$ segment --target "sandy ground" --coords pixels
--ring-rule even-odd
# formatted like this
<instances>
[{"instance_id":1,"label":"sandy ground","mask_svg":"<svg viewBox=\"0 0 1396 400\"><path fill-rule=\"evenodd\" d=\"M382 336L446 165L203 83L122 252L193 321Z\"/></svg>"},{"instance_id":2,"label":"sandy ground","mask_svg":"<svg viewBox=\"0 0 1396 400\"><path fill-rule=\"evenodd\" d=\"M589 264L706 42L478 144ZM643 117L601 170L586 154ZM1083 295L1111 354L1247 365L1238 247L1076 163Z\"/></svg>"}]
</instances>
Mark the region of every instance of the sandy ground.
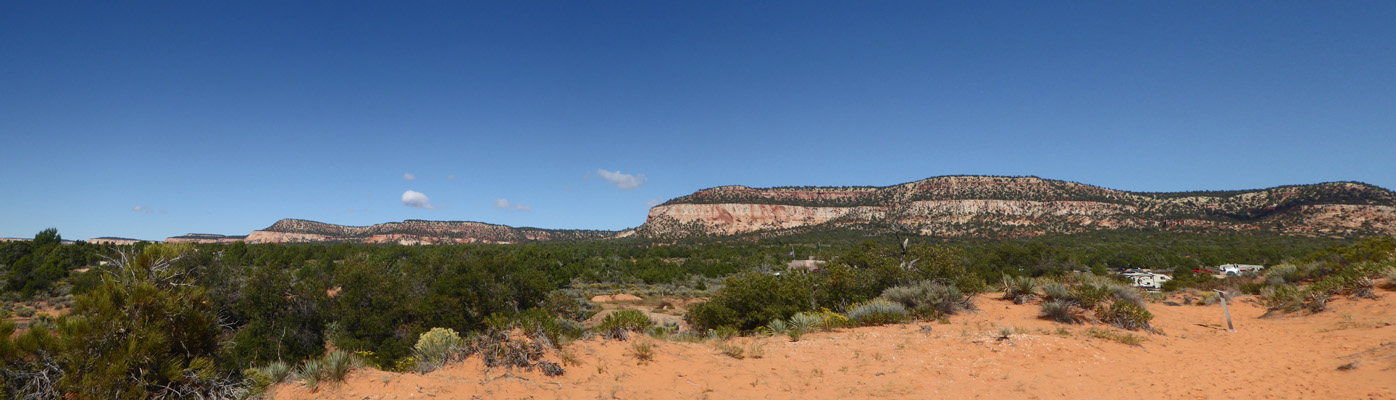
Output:
<instances>
[{"instance_id":1,"label":"sandy ground","mask_svg":"<svg viewBox=\"0 0 1396 400\"><path fill-rule=\"evenodd\" d=\"M273 391L274 399L747 399L962 398L1027 399L1050 398L1091 399L1151 398L1220 399L1396 399L1396 293L1379 289L1380 300L1333 300L1328 311L1313 315L1267 317L1253 299L1241 298L1230 307L1237 332L1226 332L1221 306L1169 306L1159 303L1149 305L1161 334L1146 334L1141 347L1087 336L1089 328L1126 332L1097 325L1068 325L1037 319L1038 305L1013 305L990 294L978 297L979 311L936 322L853 329L811 334L794 343L785 337L732 339L729 344L743 347L748 355L740 360L722 353L715 343L687 343L646 340L654 344L654 360L640 363L635 356L633 342L582 340L565 347L577 361L560 377L547 377L538 372L487 370L475 359L424 375L391 373L367 369L354 371L345 383L323 385L314 393L298 382L282 384ZM1006 324L1021 332L1004 341L993 337Z\"/></svg>"}]
</instances>

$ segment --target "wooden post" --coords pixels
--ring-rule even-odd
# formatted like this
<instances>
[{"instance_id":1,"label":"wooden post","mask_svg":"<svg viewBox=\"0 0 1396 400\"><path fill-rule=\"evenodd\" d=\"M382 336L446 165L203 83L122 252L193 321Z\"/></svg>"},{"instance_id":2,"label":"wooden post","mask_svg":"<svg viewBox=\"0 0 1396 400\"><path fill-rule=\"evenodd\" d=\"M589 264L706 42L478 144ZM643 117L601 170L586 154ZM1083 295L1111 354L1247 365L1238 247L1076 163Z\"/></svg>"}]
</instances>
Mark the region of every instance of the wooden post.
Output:
<instances>
[{"instance_id":1,"label":"wooden post","mask_svg":"<svg viewBox=\"0 0 1396 400\"><path fill-rule=\"evenodd\" d=\"M1226 293L1220 290L1214 290L1219 296L1225 314L1229 332L1236 332L1232 323L1227 304L1227 300Z\"/></svg>"}]
</instances>

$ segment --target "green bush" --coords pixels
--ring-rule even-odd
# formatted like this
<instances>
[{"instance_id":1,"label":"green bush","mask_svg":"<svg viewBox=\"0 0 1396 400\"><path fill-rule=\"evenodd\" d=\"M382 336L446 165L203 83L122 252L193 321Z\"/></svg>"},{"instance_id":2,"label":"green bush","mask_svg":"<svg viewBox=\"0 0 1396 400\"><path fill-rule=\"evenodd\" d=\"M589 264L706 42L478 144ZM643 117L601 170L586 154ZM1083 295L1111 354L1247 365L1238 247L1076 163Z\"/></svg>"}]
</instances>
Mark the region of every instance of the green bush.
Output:
<instances>
[{"instance_id":1,"label":"green bush","mask_svg":"<svg viewBox=\"0 0 1396 400\"><path fill-rule=\"evenodd\" d=\"M1090 283L1083 283L1072 287L1069 289L1069 295L1077 305L1086 310L1093 310L1104 301L1111 296L1111 292L1104 286Z\"/></svg>"},{"instance_id":2,"label":"green bush","mask_svg":"<svg viewBox=\"0 0 1396 400\"><path fill-rule=\"evenodd\" d=\"M903 305L883 299L876 299L853 306L849 311L848 318L855 324L861 326L868 326L879 325L903 322L909 318L909 313Z\"/></svg>"},{"instance_id":3,"label":"green bush","mask_svg":"<svg viewBox=\"0 0 1396 400\"><path fill-rule=\"evenodd\" d=\"M1097 318L1103 322L1125 329L1132 330L1151 330L1150 322L1153 316L1144 306L1130 301L1116 301L1106 307L1098 309L1096 313Z\"/></svg>"},{"instance_id":4,"label":"green bush","mask_svg":"<svg viewBox=\"0 0 1396 400\"><path fill-rule=\"evenodd\" d=\"M420 335L414 349L417 355L417 365L428 371L439 367L448 361L449 357L464 343L458 333L453 329L436 327Z\"/></svg>"},{"instance_id":5,"label":"green bush","mask_svg":"<svg viewBox=\"0 0 1396 400\"><path fill-rule=\"evenodd\" d=\"M1296 287L1288 284L1282 284L1268 287L1261 290L1260 300L1263 306L1272 311L1290 312L1297 311L1302 308L1305 302L1305 292Z\"/></svg>"},{"instance_id":6,"label":"green bush","mask_svg":"<svg viewBox=\"0 0 1396 400\"><path fill-rule=\"evenodd\" d=\"M76 306L59 328L68 348L58 358L65 369L58 383L62 390L81 398L113 399L182 396L207 395L221 375L214 362L220 353L218 320L205 289L194 284L174 263L188 253L191 246L151 245L135 256L124 255L113 267L116 273L106 276L100 286L78 297Z\"/></svg>"},{"instance_id":7,"label":"green bush","mask_svg":"<svg viewBox=\"0 0 1396 400\"><path fill-rule=\"evenodd\" d=\"M602 321L594 330L599 333L605 338L617 340L627 340L630 336L630 332L646 332L653 325L648 316L641 311L628 309L615 311L605 316Z\"/></svg>"},{"instance_id":8,"label":"green bush","mask_svg":"<svg viewBox=\"0 0 1396 400\"><path fill-rule=\"evenodd\" d=\"M741 330L752 330L774 319L785 319L798 312L810 310L812 284L806 281L805 274L793 273L780 277L752 272L725 279L725 284L709 301L690 306L686 317L695 329L702 331L728 325L736 327Z\"/></svg>"}]
</instances>

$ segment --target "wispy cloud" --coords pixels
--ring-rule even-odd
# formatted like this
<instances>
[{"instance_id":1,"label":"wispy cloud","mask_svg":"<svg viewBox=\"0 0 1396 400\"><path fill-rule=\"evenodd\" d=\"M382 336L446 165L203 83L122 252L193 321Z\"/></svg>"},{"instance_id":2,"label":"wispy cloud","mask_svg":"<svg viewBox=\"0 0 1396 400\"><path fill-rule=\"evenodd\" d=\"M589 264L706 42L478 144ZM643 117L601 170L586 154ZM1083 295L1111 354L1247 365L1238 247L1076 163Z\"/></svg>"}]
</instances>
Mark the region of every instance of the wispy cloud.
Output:
<instances>
[{"instance_id":1,"label":"wispy cloud","mask_svg":"<svg viewBox=\"0 0 1396 400\"><path fill-rule=\"evenodd\" d=\"M608 182L616 185L619 189L626 190L636 189L645 183L648 179L642 174L625 174L618 171L610 171L603 169L598 169L597 172L602 178Z\"/></svg>"},{"instance_id":2,"label":"wispy cloud","mask_svg":"<svg viewBox=\"0 0 1396 400\"><path fill-rule=\"evenodd\" d=\"M406 206L424 209L434 209L435 207L430 202L429 198L425 194L411 190L407 190L402 194L401 199L402 203Z\"/></svg>"},{"instance_id":3,"label":"wispy cloud","mask_svg":"<svg viewBox=\"0 0 1396 400\"><path fill-rule=\"evenodd\" d=\"M649 207L653 207L663 203L665 200L661 198L658 198L645 202L645 205Z\"/></svg>"},{"instance_id":4,"label":"wispy cloud","mask_svg":"<svg viewBox=\"0 0 1396 400\"><path fill-rule=\"evenodd\" d=\"M452 174L447 176L446 179L451 180L452 180L456 179L456 175Z\"/></svg>"},{"instance_id":5,"label":"wispy cloud","mask_svg":"<svg viewBox=\"0 0 1396 400\"><path fill-rule=\"evenodd\" d=\"M507 199L501 198L497 198L494 202L495 207L502 209L509 209L511 208L516 211L527 212L531 211L531 206L509 202Z\"/></svg>"},{"instance_id":6,"label":"wispy cloud","mask_svg":"<svg viewBox=\"0 0 1396 400\"><path fill-rule=\"evenodd\" d=\"M155 210L145 206L136 206L132 208L132 211L135 212L147 214L152 214L156 211Z\"/></svg>"},{"instance_id":7,"label":"wispy cloud","mask_svg":"<svg viewBox=\"0 0 1396 400\"><path fill-rule=\"evenodd\" d=\"M416 175L409 173L405 173L402 175L402 179L411 181L416 179Z\"/></svg>"}]
</instances>

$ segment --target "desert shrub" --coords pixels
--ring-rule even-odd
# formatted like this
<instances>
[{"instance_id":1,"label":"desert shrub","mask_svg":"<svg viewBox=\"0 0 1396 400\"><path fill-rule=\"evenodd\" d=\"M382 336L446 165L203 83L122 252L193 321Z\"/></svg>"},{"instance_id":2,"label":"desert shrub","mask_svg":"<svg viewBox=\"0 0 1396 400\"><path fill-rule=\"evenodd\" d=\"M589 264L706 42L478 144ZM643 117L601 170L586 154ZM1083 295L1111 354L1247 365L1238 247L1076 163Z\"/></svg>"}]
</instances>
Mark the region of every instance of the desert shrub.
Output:
<instances>
[{"instance_id":1,"label":"desert shrub","mask_svg":"<svg viewBox=\"0 0 1396 400\"><path fill-rule=\"evenodd\" d=\"M36 312L34 309L27 307L21 307L16 310L16 314L20 317L27 318L33 317Z\"/></svg>"},{"instance_id":2,"label":"desert shrub","mask_svg":"<svg viewBox=\"0 0 1396 400\"><path fill-rule=\"evenodd\" d=\"M1200 294L1198 299L1196 300L1196 304L1201 306L1205 306L1209 305L1214 304L1220 301L1220 296L1215 292L1205 292Z\"/></svg>"},{"instance_id":3,"label":"desert shrub","mask_svg":"<svg viewBox=\"0 0 1396 400\"><path fill-rule=\"evenodd\" d=\"M999 340L1006 340L1011 339L1015 332L1014 328L1010 325L1006 325L999 327L995 333L995 338Z\"/></svg>"},{"instance_id":4,"label":"desert shrub","mask_svg":"<svg viewBox=\"0 0 1396 400\"><path fill-rule=\"evenodd\" d=\"M1037 280L1031 277L1022 276L1018 277L1005 277L1002 285L1004 293L1003 299L1012 301L1016 304L1024 304L1033 300L1037 295L1038 284Z\"/></svg>"},{"instance_id":5,"label":"desert shrub","mask_svg":"<svg viewBox=\"0 0 1396 400\"><path fill-rule=\"evenodd\" d=\"M1076 323L1080 321L1080 315L1075 311L1075 307L1070 301L1064 300L1051 300L1042 303L1040 317L1046 319L1066 323Z\"/></svg>"},{"instance_id":6,"label":"desert shrub","mask_svg":"<svg viewBox=\"0 0 1396 400\"><path fill-rule=\"evenodd\" d=\"M1146 310L1144 306L1130 301L1116 301L1107 306L1096 310L1096 317L1103 322L1125 329L1132 330L1148 330L1152 328L1149 323L1153 317L1151 313Z\"/></svg>"},{"instance_id":7,"label":"desert shrub","mask_svg":"<svg viewBox=\"0 0 1396 400\"><path fill-rule=\"evenodd\" d=\"M582 336L583 330L580 324L576 321L557 318L547 310L540 308L531 308L521 313L517 318L517 325L530 335L538 333L548 338L553 345L560 346L565 342Z\"/></svg>"},{"instance_id":8,"label":"desert shrub","mask_svg":"<svg viewBox=\"0 0 1396 400\"><path fill-rule=\"evenodd\" d=\"M798 312L809 310L811 303L811 285L806 280L805 274L792 273L781 277L751 272L726 279L722 288L706 302L690 306L686 318L697 330L705 330L727 325L734 326L741 330L751 330L774 319L785 319Z\"/></svg>"},{"instance_id":9,"label":"desert shrub","mask_svg":"<svg viewBox=\"0 0 1396 400\"><path fill-rule=\"evenodd\" d=\"M1110 295L1116 303L1121 302L1127 302L1132 303L1143 308L1147 303L1141 290L1133 287L1121 284L1112 284L1107 286Z\"/></svg>"},{"instance_id":10,"label":"desert shrub","mask_svg":"<svg viewBox=\"0 0 1396 400\"><path fill-rule=\"evenodd\" d=\"M1069 292L1070 296L1078 306L1089 311L1095 308L1112 295L1105 285L1100 285L1092 283L1083 283L1070 288Z\"/></svg>"},{"instance_id":11,"label":"desert shrub","mask_svg":"<svg viewBox=\"0 0 1396 400\"><path fill-rule=\"evenodd\" d=\"M660 340L667 340L674 332L674 330L667 326L656 325L649 328L646 334L651 337Z\"/></svg>"},{"instance_id":12,"label":"desert shrub","mask_svg":"<svg viewBox=\"0 0 1396 400\"><path fill-rule=\"evenodd\" d=\"M604 336L614 339L623 340L628 337L628 332L644 332L653 324L647 315L640 311L628 309L626 310L619 310L607 315L595 329L597 331L602 332Z\"/></svg>"},{"instance_id":13,"label":"desert shrub","mask_svg":"<svg viewBox=\"0 0 1396 400\"><path fill-rule=\"evenodd\" d=\"M883 299L876 299L857 304L851 308L848 314L848 318L855 324L862 326L880 325L894 323L898 323L906 320L911 316L903 305Z\"/></svg>"},{"instance_id":14,"label":"desert shrub","mask_svg":"<svg viewBox=\"0 0 1396 400\"><path fill-rule=\"evenodd\" d=\"M1072 297L1070 293L1070 289L1064 284L1057 282L1046 282L1041 285L1041 290L1044 298L1044 302L1057 301L1071 301Z\"/></svg>"},{"instance_id":15,"label":"desert shrub","mask_svg":"<svg viewBox=\"0 0 1396 400\"><path fill-rule=\"evenodd\" d=\"M1261 304L1271 311L1291 312L1296 311L1303 307L1305 300L1303 291L1292 285L1283 284L1263 288L1260 296Z\"/></svg>"},{"instance_id":16,"label":"desert shrub","mask_svg":"<svg viewBox=\"0 0 1396 400\"><path fill-rule=\"evenodd\" d=\"M632 353L636 358L638 363L643 364L654 359L654 344L646 340L635 340L631 346Z\"/></svg>"},{"instance_id":17,"label":"desert shrub","mask_svg":"<svg viewBox=\"0 0 1396 400\"><path fill-rule=\"evenodd\" d=\"M508 368L520 368L530 372L537 368L549 376L559 376L565 372L559 364L541 359L552 345L547 343L546 337L538 333L523 340L511 337L507 332L493 331L483 336L477 337L470 341L466 347L467 355L479 355L487 368L493 368L502 366Z\"/></svg>"},{"instance_id":18,"label":"desert shrub","mask_svg":"<svg viewBox=\"0 0 1396 400\"><path fill-rule=\"evenodd\" d=\"M1292 264L1286 263L1267 268L1263 274L1268 285L1280 285L1297 281L1297 277L1298 267Z\"/></svg>"},{"instance_id":19,"label":"desert shrub","mask_svg":"<svg viewBox=\"0 0 1396 400\"><path fill-rule=\"evenodd\" d=\"M946 315L951 315L974 308L970 296L965 296L957 287L944 285L928 281L923 281L912 285L900 286L889 288L883 292L880 298L901 304L915 315L919 317L934 319Z\"/></svg>"},{"instance_id":20,"label":"desert shrub","mask_svg":"<svg viewBox=\"0 0 1396 400\"><path fill-rule=\"evenodd\" d=\"M1389 266L1382 272L1382 276L1387 280L1384 287L1391 290L1396 290L1396 266Z\"/></svg>"},{"instance_id":21,"label":"desert shrub","mask_svg":"<svg viewBox=\"0 0 1396 400\"><path fill-rule=\"evenodd\" d=\"M146 398L171 396L194 397L211 395L215 382L224 379L214 363L220 353L219 336L221 331L206 289L195 284L174 263L189 252L190 246L150 245L137 255L122 255L111 273L106 275L99 286L78 297L76 305L59 329L69 347L59 357L64 370L58 385L77 398Z\"/></svg>"},{"instance_id":22,"label":"desert shrub","mask_svg":"<svg viewBox=\"0 0 1396 400\"><path fill-rule=\"evenodd\" d=\"M709 335L718 340L727 340L739 336L740 332L733 326L721 326L711 330Z\"/></svg>"},{"instance_id":23,"label":"desert shrub","mask_svg":"<svg viewBox=\"0 0 1396 400\"><path fill-rule=\"evenodd\" d=\"M818 310L805 313L811 316L817 317L819 321L816 328L823 331L829 331L854 325L848 317L834 312L826 308L822 308Z\"/></svg>"},{"instance_id":24,"label":"desert shrub","mask_svg":"<svg viewBox=\"0 0 1396 400\"><path fill-rule=\"evenodd\" d=\"M746 349L738 345L725 342L719 342L714 345L720 352L735 359L741 359L745 358Z\"/></svg>"},{"instance_id":25,"label":"desert shrub","mask_svg":"<svg viewBox=\"0 0 1396 400\"><path fill-rule=\"evenodd\" d=\"M425 371L433 370L447 362L450 357L464 342L454 329L438 327L420 335L418 340L414 347L416 355L417 365Z\"/></svg>"}]
</instances>

